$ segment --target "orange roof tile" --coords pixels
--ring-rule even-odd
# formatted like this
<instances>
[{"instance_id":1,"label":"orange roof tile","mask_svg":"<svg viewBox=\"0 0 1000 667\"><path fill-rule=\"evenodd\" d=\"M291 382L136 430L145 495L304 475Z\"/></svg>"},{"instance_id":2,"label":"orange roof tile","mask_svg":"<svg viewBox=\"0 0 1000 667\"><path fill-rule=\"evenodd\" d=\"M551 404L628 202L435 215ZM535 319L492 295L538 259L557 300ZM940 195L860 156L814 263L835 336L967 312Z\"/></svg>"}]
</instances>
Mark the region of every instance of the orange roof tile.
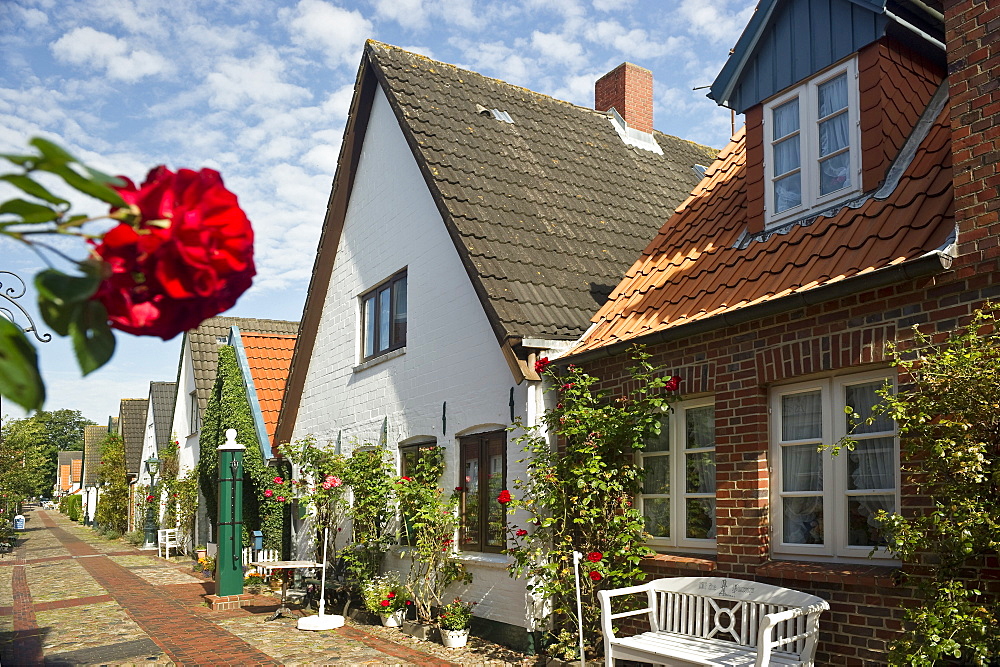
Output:
<instances>
[{"instance_id":1,"label":"orange roof tile","mask_svg":"<svg viewBox=\"0 0 1000 667\"><path fill-rule=\"evenodd\" d=\"M70 478L71 483L76 483L78 484L82 482L82 472L83 462L82 458L78 458L71 461Z\"/></svg>"},{"instance_id":2,"label":"orange roof tile","mask_svg":"<svg viewBox=\"0 0 1000 667\"><path fill-rule=\"evenodd\" d=\"M805 291L913 260L946 245L954 228L950 125L947 107L938 114L896 186L885 196L864 195L856 209L846 205L823 216L818 216L745 243L747 219L745 134L741 131L721 153L697 188L670 218L592 320L595 324L571 353L578 354Z\"/></svg>"},{"instance_id":3,"label":"orange roof tile","mask_svg":"<svg viewBox=\"0 0 1000 667\"><path fill-rule=\"evenodd\" d=\"M264 420L268 438L273 439L296 339L296 335L272 335L241 331L240 335Z\"/></svg>"}]
</instances>

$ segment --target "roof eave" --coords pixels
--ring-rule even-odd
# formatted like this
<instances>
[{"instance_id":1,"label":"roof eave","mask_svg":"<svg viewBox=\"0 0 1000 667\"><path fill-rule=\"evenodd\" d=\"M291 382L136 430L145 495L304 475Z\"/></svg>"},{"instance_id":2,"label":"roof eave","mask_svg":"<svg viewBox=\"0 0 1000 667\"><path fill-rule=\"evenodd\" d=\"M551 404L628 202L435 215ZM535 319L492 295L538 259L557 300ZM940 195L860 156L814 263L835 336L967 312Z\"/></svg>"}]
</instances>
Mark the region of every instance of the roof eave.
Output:
<instances>
[{"instance_id":1,"label":"roof eave","mask_svg":"<svg viewBox=\"0 0 1000 667\"><path fill-rule=\"evenodd\" d=\"M613 343L597 349L561 357L555 362L561 365L569 363L583 363L619 354L633 345L651 345L678 340L749 322L799 308L826 302L864 290L870 290L905 281L927 277L950 269L954 258L951 245L945 248L934 250L908 262L862 274L809 290L793 293L781 298L769 300L758 304L721 313L715 316L655 331L644 335Z\"/></svg>"}]
</instances>

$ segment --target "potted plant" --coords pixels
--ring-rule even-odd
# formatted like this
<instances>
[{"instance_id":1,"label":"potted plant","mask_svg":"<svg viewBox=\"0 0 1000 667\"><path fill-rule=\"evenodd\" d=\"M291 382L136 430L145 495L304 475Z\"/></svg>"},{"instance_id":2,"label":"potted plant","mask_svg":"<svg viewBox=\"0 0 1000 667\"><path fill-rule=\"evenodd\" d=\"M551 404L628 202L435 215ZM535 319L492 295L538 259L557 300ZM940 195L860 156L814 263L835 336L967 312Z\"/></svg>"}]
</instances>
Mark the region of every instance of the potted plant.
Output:
<instances>
[{"instance_id":1,"label":"potted plant","mask_svg":"<svg viewBox=\"0 0 1000 667\"><path fill-rule=\"evenodd\" d=\"M262 575L256 571L250 571L246 573L244 581L244 587L246 591L256 594L261 592L263 588L264 582Z\"/></svg>"},{"instance_id":2,"label":"potted plant","mask_svg":"<svg viewBox=\"0 0 1000 667\"><path fill-rule=\"evenodd\" d=\"M198 545L195 549L196 553L196 557L199 559L205 558L207 555L207 549L205 545Z\"/></svg>"},{"instance_id":3,"label":"potted plant","mask_svg":"<svg viewBox=\"0 0 1000 667\"><path fill-rule=\"evenodd\" d=\"M412 603L408 599L405 590L393 575L381 575L364 582L361 587L362 597L365 607L369 612L379 615L385 627L399 627L403 621L407 606Z\"/></svg>"},{"instance_id":4,"label":"potted plant","mask_svg":"<svg viewBox=\"0 0 1000 667\"><path fill-rule=\"evenodd\" d=\"M438 623L443 645L449 648L464 647L467 642L473 614L472 610L476 603L463 601L459 598L455 598L454 601L443 606L438 616Z\"/></svg>"}]
</instances>

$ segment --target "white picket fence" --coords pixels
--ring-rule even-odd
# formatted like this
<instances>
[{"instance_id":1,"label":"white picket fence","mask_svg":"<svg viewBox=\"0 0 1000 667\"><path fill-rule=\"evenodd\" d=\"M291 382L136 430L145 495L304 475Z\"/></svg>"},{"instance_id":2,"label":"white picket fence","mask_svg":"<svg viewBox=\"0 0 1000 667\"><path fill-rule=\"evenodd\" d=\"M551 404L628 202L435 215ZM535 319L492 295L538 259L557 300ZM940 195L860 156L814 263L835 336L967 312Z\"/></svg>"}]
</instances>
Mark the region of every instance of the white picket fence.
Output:
<instances>
[{"instance_id":1,"label":"white picket fence","mask_svg":"<svg viewBox=\"0 0 1000 667\"><path fill-rule=\"evenodd\" d=\"M250 547L244 547L242 553L242 561L244 565L254 562L268 562L281 560L279 552L273 549L264 549L256 551ZM259 567L257 569L264 578L270 576L271 572L269 568Z\"/></svg>"}]
</instances>

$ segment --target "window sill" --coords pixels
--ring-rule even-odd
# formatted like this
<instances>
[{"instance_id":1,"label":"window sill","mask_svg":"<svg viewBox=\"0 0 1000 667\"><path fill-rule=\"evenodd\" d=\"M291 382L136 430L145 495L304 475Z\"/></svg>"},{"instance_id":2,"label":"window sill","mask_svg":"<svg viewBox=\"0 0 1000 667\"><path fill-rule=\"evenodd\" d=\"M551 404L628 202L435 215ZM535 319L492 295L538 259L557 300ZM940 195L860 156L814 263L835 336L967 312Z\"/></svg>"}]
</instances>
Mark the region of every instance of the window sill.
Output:
<instances>
[{"instance_id":1,"label":"window sill","mask_svg":"<svg viewBox=\"0 0 1000 667\"><path fill-rule=\"evenodd\" d=\"M717 562L712 558L700 556L681 555L677 554L656 553L643 559L642 564L650 566L662 566L699 572L710 572L717 569Z\"/></svg>"},{"instance_id":2,"label":"window sill","mask_svg":"<svg viewBox=\"0 0 1000 667\"><path fill-rule=\"evenodd\" d=\"M503 554L484 552L459 552L454 559L471 564L498 569L506 569L509 563L509 559L507 555Z\"/></svg>"},{"instance_id":3,"label":"window sill","mask_svg":"<svg viewBox=\"0 0 1000 667\"><path fill-rule=\"evenodd\" d=\"M351 370L355 373L361 372L367 369L400 356L406 353L406 346L388 352L378 357L372 358L357 365Z\"/></svg>"},{"instance_id":4,"label":"window sill","mask_svg":"<svg viewBox=\"0 0 1000 667\"><path fill-rule=\"evenodd\" d=\"M762 577L803 581L841 584L864 587L896 587L896 575L899 571L899 567L880 565L844 564L807 562L801 561L769 561L755 568L755 574Z\"/></svg>"}]
</instances>

